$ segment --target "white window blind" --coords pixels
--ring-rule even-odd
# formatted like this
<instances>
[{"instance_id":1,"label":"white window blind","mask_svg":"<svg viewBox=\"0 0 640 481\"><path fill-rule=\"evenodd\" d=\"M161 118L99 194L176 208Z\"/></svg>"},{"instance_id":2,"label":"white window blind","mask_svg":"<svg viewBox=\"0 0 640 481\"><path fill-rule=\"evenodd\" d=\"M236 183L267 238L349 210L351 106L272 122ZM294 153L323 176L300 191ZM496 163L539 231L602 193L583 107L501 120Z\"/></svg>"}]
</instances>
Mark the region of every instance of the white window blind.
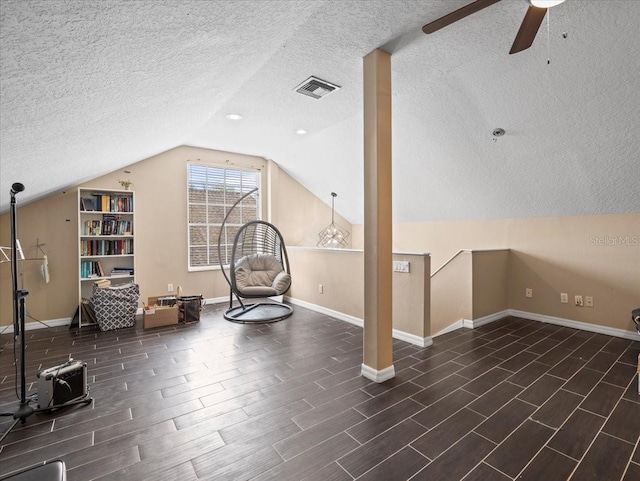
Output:
<instances>
[{"instance_id":1,"label":"white window blind","mask_svg":"<svg viewBox=\"0 0 640 481\"><path fill-rule=\"evenodd\" d=\"M189 268L195 270L219 266L218 247L218 238L224 218L237 200L253 189L260 186L260 174L256 171L233 169L197 164L188 164L188 234ZM230 214L221 237L221 252L223 264L228 265L235 235L242 225L252 220L260 219L259 190L243 200Z\"/></svg>"}]
</instances>

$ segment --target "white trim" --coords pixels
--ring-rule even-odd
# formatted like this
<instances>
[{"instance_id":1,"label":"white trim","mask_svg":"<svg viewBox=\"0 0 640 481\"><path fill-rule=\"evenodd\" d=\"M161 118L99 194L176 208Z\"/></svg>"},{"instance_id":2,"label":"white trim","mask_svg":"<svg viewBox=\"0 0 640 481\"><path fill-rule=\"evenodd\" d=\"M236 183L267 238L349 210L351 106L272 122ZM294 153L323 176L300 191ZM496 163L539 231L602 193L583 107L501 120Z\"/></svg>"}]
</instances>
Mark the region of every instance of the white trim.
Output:
<instances>
[{"instance_id":1,"label":"white trim","mask_svg":"<svg viewBox=\"0 0 640 481\"><path fill-rule=\"evenodd\" d=\"M427 347L433 344L433 341L431 337L427 337L423 338L416 335L395 329L392 329L392 334L393 338L404 341L422 348Z\"/></svg>"},{"instance_id":2,"label":"white trim","mask_svg":"<svg viewBox=\"0 0 640 481\"><path fill-rule=\"evenodd\" d=\"M61 318L57 319L42 321L43 322L46 323L46 326L41 323L42 322L35 321L25 323L25 331L41 329L49 327L56 327L68 325L71 323L71 318ZM4 326L7 330L0 329L0 333L3 334L14 333L13 324L8 326Z\"/></svg>"},{"instance_id":3,"label":"white trim","mask_svg":"<svg viewBox=\"0 0 640 481\"><path fill-rule=\"evenodd\" d=\"M204 299L204 304L207 305L223 303L225 303L229 301L229 297L227 295L226 297L222 297L210 298Z\"/></svg>"},{"instance_id":4,"label":"white trim","mask_svg":"<svg viewBox=\"0 0 640 481\"><path fill-rule=\"evenodd\" d=\"M512 309L507 310L509 316L519 317L531 320L577 329L633 340L638 340L638 335L635 331L631 331L615 328L603 326L567 319L551 316Z\"/></svg>"},{"instance_id":5,"label":"white trim","mask_svg":"<svg viewBox=\"0 0 640 481\"><path fill-rule=\"evenodd\" d=\"M287 250L310 250L326 252L347 252L362 253L365 251L363 249L343 248L326 248L307 246L287 246ZM424 252L425 253L415 252L397 252L393 251L391 255L402 256L418 256L422 257L426 256L430 256L430 253Z\"/></svg>"},{"instance_id":6,"label":"white trim","mask_svg":"<svg viewBox=\"0 0 640 481\"><path fill-rule=\"evenodd\" d=\"M463 327L473 329L498 320L508 316L517 317L535 321L557 325L592 332L633 340L638 340L638 334L633 331L603 326L567 319L512 309L507 309L473 320L461 319L453 323L432 336L434 338L446 333Z\"/></svg>"},{"instance_id":7,"label":"white trim","mask_svg":"<svg viewBox=\"0 0 640 481\"><path fill-rule=\"evenodd\" d=\"M501 311L481 317L476 319L470 320L464 319L464 326L473 329L498 320L511 315L509 309L504 309L506 310Z\"/></svg>"},{"instance_id":8,"label":"white trim","mask_svg":"<svg viewBox=\"0 0 640 481\"><path fill-rule=\"evenodd\" d=\"M435 334L431 337L436 337L457 329L464 327L468 327L471 328L471 326L464 325L465 321L470 322L463 319L461 319L457 321L446 327Z\"/></svg>"},{"instance_id":9,"label":"white trim","mask_svg":"<svg viewBox=\"0 0 640 481\"><path fill-rule=\"evenodd\" d=\"M394 377L395 377L395 370L393 365L379 371L363 363L361 367L361 375L366 378L371 380L377 383L381 383Z\"/></svg>"},{"instance_id":10,"label":"white trim","mask_svg":"<svg viewBox=\"0 0 640 481\"><path fill-rule=\"evenodd\" d=\"M60 318L56 319L43 321L48 326L46 326L39 322L35 321L25 323L25 331L41 329L44 329L48 327L57 327L71 324L71 318ZM215 298L204 299L205 306L206 305L228 302L228 297L219 297ZM13 333L13 324L0 327L0 334L6 334ZM139 307L136 312L136 315L143 315L143 308ZM6 330L2 330L5 326Z\"/></svg>"},{"instance_id":11,"label":"white trim","mask_svg":"<svg viewBox=\"0 0 640 481\"><path fill-rule=\"evenodd\" d=\"M285 301L291 304L306 308L319 313L324 314L349 323L362 328L364 327L364 322L362 319L312 303L287 296L285 296ZM427 347L433 344L432 338L428 337L422 338L416 335L395 329L392 329L392 337L396 339L401 340L420 347Z\"/></svg>"},{"instance_id":12,"label":"white trim","mask_svg":"<svg viewBox=\"0 0 640 481\"><path fill-rule=\"evenodd\" d=\"M316 312L330 316L362 328L364 324L363 320L359 318L315 304L287 296L285 296L285 301L291 304L306 308Z\"/></svg>"}]
</instances>

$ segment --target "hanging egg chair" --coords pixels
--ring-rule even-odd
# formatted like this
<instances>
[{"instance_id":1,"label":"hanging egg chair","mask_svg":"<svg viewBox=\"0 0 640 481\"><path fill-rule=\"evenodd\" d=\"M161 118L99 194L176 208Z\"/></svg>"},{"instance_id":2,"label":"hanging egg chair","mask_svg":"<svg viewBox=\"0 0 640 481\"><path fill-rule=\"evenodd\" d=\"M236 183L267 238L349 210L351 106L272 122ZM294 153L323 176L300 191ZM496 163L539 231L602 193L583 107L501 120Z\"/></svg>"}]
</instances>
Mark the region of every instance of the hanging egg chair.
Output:
<instances>
[{"instance_id":1,"label":"hanging egg chair","mask_svg":"<svg viewBox=\"0 0 640 481\"><path fill-rule=\"evenodd\" d=\"M267 222L259 220L250 221L241 226L235 236L228 267L229 274L225 269L222 253L222 234L230 214L241 201L259 189L255 188L240 198L228 211L221 226L218 238L218 254L221 270L230 287L229 308L222 314L226 320L241 323L266 323L275 322L289 317L293 311L290 306L275 298L283 296L292 284L288 258L283 237L275 226ZM234 297L237 302L234 306ZM246 302L253 299L256 301Z\"/></svg>"}]
</instances>

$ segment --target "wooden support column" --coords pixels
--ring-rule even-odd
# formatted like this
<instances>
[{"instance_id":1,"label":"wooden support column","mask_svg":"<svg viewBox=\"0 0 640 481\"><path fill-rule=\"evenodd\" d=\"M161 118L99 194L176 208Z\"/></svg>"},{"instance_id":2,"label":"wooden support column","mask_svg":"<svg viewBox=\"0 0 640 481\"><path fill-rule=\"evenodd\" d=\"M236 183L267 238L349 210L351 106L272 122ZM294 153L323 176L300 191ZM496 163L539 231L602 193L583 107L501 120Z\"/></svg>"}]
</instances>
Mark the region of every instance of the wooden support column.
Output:
<instances>
[{"instance_id":1,"label":"wooden support column","mask_svg":"<svg viewBox=\"0 0 640 481\"><path fill-rule=\"evenodd\" d=\"M391 150L391 55L378 49L365 56L363 62L364 88L364 290L364 337L362 375L376 382L382 382L395 376L392 349L392 177Z\"/></svg>"}]
</instances>

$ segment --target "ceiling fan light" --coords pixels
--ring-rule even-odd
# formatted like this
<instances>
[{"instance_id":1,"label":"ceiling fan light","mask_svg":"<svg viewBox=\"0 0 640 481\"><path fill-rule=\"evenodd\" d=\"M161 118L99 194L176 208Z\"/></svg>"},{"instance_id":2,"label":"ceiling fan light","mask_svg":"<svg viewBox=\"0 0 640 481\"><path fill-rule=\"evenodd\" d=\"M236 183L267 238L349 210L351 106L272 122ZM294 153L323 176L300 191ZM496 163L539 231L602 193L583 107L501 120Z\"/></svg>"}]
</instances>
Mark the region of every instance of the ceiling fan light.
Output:
<instances>
[{"instance_id":1,"label":"ceiling fan light","mask_svg":"<svg viewBox=\"0 0 640 481\"><path fill-rule=\"evenodd\" d=\"M529 2L532 6L540 8L547 8L547 9L558 5L564 2L566 0L529 0Z\"/></svg>"}]
</instances>

